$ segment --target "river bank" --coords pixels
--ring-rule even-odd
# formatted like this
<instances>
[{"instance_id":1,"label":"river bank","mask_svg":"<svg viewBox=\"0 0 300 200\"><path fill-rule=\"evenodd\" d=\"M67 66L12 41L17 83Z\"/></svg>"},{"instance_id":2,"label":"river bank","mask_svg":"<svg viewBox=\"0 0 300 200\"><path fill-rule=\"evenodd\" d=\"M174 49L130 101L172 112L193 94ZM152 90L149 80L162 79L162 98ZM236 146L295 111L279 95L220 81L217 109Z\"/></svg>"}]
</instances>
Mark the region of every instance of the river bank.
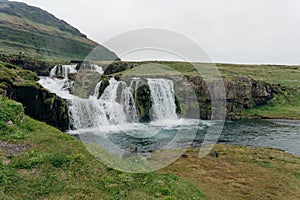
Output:
<instances>
[{"instance_id":1,"label":"river bank","mask_svg":"<svg viewBox=\"0 0 300 200\"><path fill-rule=\"evenodd\" d=\"M117 171L107 167L101 163L90 154L79 140L43 123L34 120L26 116L21 121L23 110L21 104L6 100L1 100L0 105L2 107L1 112L0 141L5 141L0 147L1 187L0 197L4 199L27 199L31 198L42 199L100 199L120 198L125 199L182 199L183 196L187 199L268 199L299 198L300 172L300 158L275 149L265 148L251 148L228 145L216 145L212 153L203 158L199 159L198 148L189 149L179 160L167 167L157 172L142 174L130 174ZM13 121L13 126L2 123L9 119Z\"/></svg>"}]
</instances>

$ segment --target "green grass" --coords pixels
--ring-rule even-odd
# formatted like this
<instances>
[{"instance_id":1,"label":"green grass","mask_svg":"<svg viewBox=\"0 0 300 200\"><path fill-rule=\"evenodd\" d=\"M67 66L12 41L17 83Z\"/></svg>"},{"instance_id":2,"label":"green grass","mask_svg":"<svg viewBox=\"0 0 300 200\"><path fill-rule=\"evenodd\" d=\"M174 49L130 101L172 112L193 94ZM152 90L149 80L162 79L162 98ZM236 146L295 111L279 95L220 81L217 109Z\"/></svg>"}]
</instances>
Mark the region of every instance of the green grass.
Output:
<instances>
[{"instance_id":1,"label":"green grass","mask_svg":"<svg viewBox=\"0 0 300 200\"><path fill-rule=\"evenodd\" d=\"M26 70L24 70L20 67L16 66L0 61L0 94L4 94L5 90L7 89L8 85L12 85L10 84L21 86L28 86L38 88L40 88L39 84L37 83L38 77L36 73Z\"/></svg>"},{"instance_id":2,"label":"green grass","mask_svg":"<svg viewBox=\"0 0 300 200\"><path fill-rule=\"evenodd\" d=\"M213 149L219 153L219 157L217 158L211 156L207 156L201 159L198 158L199 154L198 149L191 149L186 152L187 158L182 158L178 160L170 166L159 171L163 173L171 173L192 183L203 191L211 199L272 199L276 200L287 199L300 199L300 189L299 191L300 181L299 177L300 169L300 158L293 156L281 151L269 148L250 148L231 145L224 145L218 144Z\"/></svg>"},{"instance_id":3,"label":"green grass","mask_svg":"<svg viewBox=\"0 0 300 200\"><path fill-rule=\"evenodd\" d=\"M52 23L51 25L36 22L24 17L19 17L0 12L0 37L1 35L0 44L0 54L11 54L16 55L20 52L24 52L26 56L34 57L40 60L52 62L64 62L71 59L78 60L83 60L97 44L94 42L82 36L79 32L75 34L63 28L58 24ZM117 58L116 55L103 47L100 51L102 55L100 56L102 60L113 60ZM71 29L70 25L67 29Z\"/></svg>"},{"instance_id":4,"label":"green grass","mask_svg":"<svg viewBox=\"0 0 300 200\"><path fill-rule=\"evenodd\" d=\"M129 174L114 170L105 166L88 153L83 144L78 140L71 136L65 134L52 127L27 117L26 116L25 123L15 120L15 126L9 127L4 122L8 120L18 119L19 113L23 112L21 105L10 100L0 98L1 102L0 117L1 124L0 129L0 141L6 141L12 144L29 144L33 147L16 156L9 156L0 151L0 198L3 199L155 199L205 199L205 195L189 183L181 180L174 175L166 174L163 175L155 173L139 174Z\"/></svg>"},{"instance_id":5,"label":"green grass","mask_svg":"<svg viewBox=\"0 0 300 200\"><path fill-rule=\"evenodd\" d=\"M86 150L85 146L77 139L41 122L32 119L26 116L24 124L21 122L19 116L24 112L21 104L4 98L0 98L0 142L5 141L13 145L30 145L27 150L15 155L9 155L0 150L0 199L246 199L256 198L265 199L277 199L299 197L299 178L300 162L299 158L277 150L265 148L256 149L226 145L218 145L214 148L219 154L219 158L208 156L199 160L197 149L190 149L186 152L187 158L181 158L166 168L156 172L140 174L132 174L121 172L105 166ZM6 120L14 120L15 125L12 127L5 124ZM170 154L173 150L168 150Z\"/></svg>"}]
</instances>

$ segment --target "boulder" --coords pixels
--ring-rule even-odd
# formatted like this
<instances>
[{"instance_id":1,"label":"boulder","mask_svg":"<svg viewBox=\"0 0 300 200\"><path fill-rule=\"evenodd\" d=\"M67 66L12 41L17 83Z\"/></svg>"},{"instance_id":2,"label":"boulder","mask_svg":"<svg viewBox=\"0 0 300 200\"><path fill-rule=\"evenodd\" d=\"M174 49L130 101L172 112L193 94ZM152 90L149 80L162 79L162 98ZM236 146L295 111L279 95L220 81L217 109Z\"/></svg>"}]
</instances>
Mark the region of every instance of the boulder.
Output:
<instances>
[{"instance_id":1,"label":"boulder","mask_svg":"<svg viewBox=\"0 0 300 200\"><path fill-rule=\"evenodd\" d=\"M137 154L138 148L135 146L131 147L128 147L124 152L122 158L124 159L135 156Z\"/></svg>"},{"instance_id":2,"label":"boulder","mask_svg":"<svg viewBox=\"0 0 300 200\"><path fill-rule=\"evenodd\" d=\"M14 124L11 120L6 123L8 126L14 126Z\"/></svg>"}]
</instances>

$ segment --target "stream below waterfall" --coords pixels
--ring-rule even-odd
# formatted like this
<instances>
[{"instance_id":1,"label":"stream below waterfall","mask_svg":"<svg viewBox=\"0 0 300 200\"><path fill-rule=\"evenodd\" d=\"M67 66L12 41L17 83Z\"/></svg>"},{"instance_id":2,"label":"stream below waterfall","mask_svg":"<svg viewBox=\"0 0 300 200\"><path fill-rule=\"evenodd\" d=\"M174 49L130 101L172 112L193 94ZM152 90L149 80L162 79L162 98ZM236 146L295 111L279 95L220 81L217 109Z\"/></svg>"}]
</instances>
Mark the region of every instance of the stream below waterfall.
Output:
<instances>
[{"instance_id":1,"label":"stream below waterfall","mask_svg":"<svg viewBox=\"0 0 300 200\"><path fill-rule=\"evenodd\" d=\"M73 87L74 81L69 80L68 73L77 73L76 66L72 65L64 65L62 66L53 68L49 77L40 77L39 83L50 91L67 100L69 105L69 115L72 129L68 133L78 135L84 143L95 143L103 147L109 148L109 145L114 145L123 150L129 147L136 146L139 153L148 154L158 149L168 147L168 144L172 143L172 147L186 148L190 146L195 147L200 147L204 139L210 126L213 126L215 122L189 119L181 119L177 116L176 110L173 80L163 79L155 79L151 78L147 79L151 94L152 107L151 112L151 122L147 123L140 123L138 120L138 110L135 104L135 90L139 85L139 78L132 79L130 84L110 78L109 84L100 96L99 89L101 86L101 81L93 88L94 92L89 98L80 98L74 95L70 94L69 89ZM253 147L270 147L283 150L289 153L300 156L300 121L278 120L249 120L233 122L227 121L219 138L218 143L232 144ZM96 65L90 68L100 74L104 72L101 67Z\"/></svg>"}]
</instances>

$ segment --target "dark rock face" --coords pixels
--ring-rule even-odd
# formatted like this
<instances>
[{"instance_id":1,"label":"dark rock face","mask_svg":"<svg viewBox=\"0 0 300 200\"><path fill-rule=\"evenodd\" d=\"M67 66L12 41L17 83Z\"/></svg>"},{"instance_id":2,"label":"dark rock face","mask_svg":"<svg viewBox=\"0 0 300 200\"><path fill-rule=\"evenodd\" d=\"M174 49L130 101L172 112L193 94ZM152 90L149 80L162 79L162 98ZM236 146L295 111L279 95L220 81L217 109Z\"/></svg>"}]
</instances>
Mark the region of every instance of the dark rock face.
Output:
<instances>
[{"instance_id":1,"label":"dark rock face","mask_svg":"<svg viewBox=\"0 0 300 200\"><path fill-rule=\"evenodd\" d=\"M14 100L22 103L25 109L25 113L31 117L40 121L46 122L48 124L56 127L63 131L67 130L69 127L69 123L67 102L54 94L51 93L44 89L31 86L18 86L12 85L14 86L9 87L7 94L10 98Z\"/></svg>"},{"instance_id":2,"label":"dark rock face","mask_svg":"<svg viewBox=\"0 0 300 200\"><path fill-rule=\"evenodd\" d=\"M109 85L109 81L107 77L104 77L102 80L101 87L100 85L99 92L99 96L96 98L100 98L104 92L104 91Z\"/></svg>"},{"instance_id":3,"label":"dark rock face","mask_svg":"<svg viewBox=\"0 0 300 200\"><path fill-rule=\"evenodd\" d=\"M227 114L226 118L229 120L237 120L241 119L242 112L247 109L253 107L265 105L268 101L272 99L276 93L275 89L270 85L250 79L251 78L238 76L230 79L228 78L224 79L224 86L226 94L227 108ZM211 104L211 100L208 88L215 84L213 81L209 81L205 82L201 77L197 76L193 77L186 77L187 79L192 85L197 96L199 104L200 116L201 119L211 119L211 110L210 106Z\"/></svg>"},{"instance_id":4,"label":"dark rock face","mask_svg":"<svg viewBox=\"0 0 300 200\"><path fill-rule=\"evenodd\" d=\"M117 73L124 71L128 69L131 69L141 64L136 63L122 62L121 62L114 62L107 66L104 66L105 70L104 71L104 75L107 75Z\"/></svg>"},{"instance_id":5,"label":"dark rock face","mask_svg":"<svg viewBox=\"0 0 300 200\"><path fill-rule=\"evenodd\" d=\"M149 122L151 121L150 114L150 109L152 105L151 98L150 89L148 85L142 85L142 86L138 88L134 95L136 96L136 105L139 112L139 116L140 122Z\"/></svg>"}]
</instances>

